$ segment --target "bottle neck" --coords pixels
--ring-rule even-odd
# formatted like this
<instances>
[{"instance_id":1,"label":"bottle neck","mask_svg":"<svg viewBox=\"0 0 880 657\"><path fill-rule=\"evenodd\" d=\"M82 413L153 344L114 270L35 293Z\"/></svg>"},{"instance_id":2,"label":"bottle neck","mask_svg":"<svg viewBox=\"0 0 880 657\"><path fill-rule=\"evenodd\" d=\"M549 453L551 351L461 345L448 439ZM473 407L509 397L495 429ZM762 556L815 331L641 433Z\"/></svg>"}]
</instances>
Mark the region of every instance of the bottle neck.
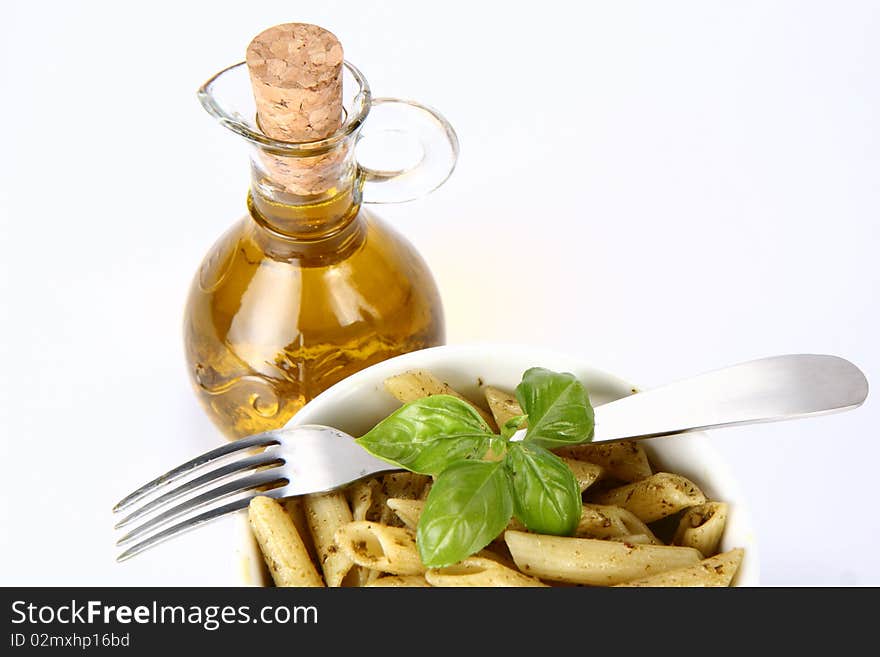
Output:
<instances>
[{"instance_id":1,"label":"bottle neck","mask_svg":"<svg viewBox=\"0 0 880 657\"><path fill-rule=\"evenodd\" d=\"M360 196L361 180L355 179L351 184L320 200L294 203L289 199L269 198L261 193L254 185L248 193L247 203L251 220L252 238L265 255L273 260L289 262L296 261L299 266L313 267L333 265L346 259L359 249L366 234L366 225L362 216Z\"/></svg>"},{"instance_id":2,"label":"bottle neck","mask_svg":"<svg viewBox=\"0 0 880 657\"><path fill-rule=\"evenodd\" d=\"M252 185L247 201L249 212L256 223L268 231L286 240L297 241L322 240L342 230L352 222L357 215L361 204L361 182L354 178L341 187L335 187L319 197L310 199L276 194L270 196L262 193L258 185Z\"/></svg>"},{"instance_id":3,"label":"bottle neck","mask_svg":"<svg viewBox=\"0 0 880 657\"><path fill-rule=\"evenodd\" d=\"M251 154L251 187L248 199L248 206L254 220L269 231L294 240L321 240L341 230L352 221L357 214L361 203L363 180L354 158L354 135L332 148L304 156L288 155L258 148Z\"/></svg>"}]
</instances>

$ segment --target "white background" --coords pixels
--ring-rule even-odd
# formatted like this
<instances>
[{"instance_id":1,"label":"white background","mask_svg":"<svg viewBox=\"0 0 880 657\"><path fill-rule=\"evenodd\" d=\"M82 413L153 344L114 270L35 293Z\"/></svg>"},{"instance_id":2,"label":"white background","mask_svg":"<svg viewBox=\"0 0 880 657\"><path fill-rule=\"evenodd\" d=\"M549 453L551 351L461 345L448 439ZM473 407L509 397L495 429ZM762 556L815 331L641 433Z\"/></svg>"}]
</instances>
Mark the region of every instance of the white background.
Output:
<instances>
[{"instance_id":1,"label":"white background","mask_svg":"<svg viewBox=\"0 0 880 657\"><path fill-rule=\"evenodd\" d=\"M365 72L375 93L415 98L441 109L457 128L462 148L459 166L449 184L423 201L379 210L417 245L435 273L445 302L449 342L492 340L539 343L586 356L596 365L647 387L753 357L796 352L835 353L856 362L875 383L880 380L878 301L880 230L880 5L867 2L681 2L553 3L288 2L122 3L12 2L0 8L0 264L0 430L2 438L1 584L100 584L220 582L214 562L228 563L231 539L225 528L194 533L120 567L113 562L110 505L136 484L220 440L189 389L182 353L181 314L190 279L207 248L243 210L249 172L244 145L209 118L196 102L194 91L213 72L242 59L248 41L266 26L289 21L317 22L339 35L349 59ZM877 398L855 412L812 420L715 432L715 438L752 501L765 584L880 585L880 573L870 560L880 538L876 480L880 458ZM212 554L196 556L208 536Z\"/></svg>"}]
</instances>

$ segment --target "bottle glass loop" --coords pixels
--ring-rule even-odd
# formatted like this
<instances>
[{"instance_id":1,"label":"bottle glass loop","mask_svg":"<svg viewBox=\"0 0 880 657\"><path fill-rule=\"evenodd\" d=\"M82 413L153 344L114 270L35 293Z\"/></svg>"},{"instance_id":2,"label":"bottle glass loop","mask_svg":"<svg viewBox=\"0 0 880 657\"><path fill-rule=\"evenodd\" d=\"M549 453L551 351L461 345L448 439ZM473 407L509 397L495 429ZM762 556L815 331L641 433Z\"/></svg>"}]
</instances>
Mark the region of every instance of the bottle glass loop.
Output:
<instances>
[{"instance_id":1,"label":"bottle glass loop","mask_svg":"<svg viewBox=\"0 0 880 657\"><path fill-rule=\"evenodd\" d=\"M372 97L364 76L346 61L343 74L343 121L336 133L315 142L293 143L271 139L260 131L246 66L243 62L218 73L199 90L199 100L209 113L250 144L251 184L247 199L248 213L224 234L205 257L191 287L184 318L185 350L190 378L209 416L228 437L235 438L283 426L310 398L355 371L395 355L444 343L445 332L440 298L428 267L410 244L363 205L400 202L423 196L442 184L452 172L459 151L456 136L448 122L435 111L416 102Z\"/></svg>"}]
</instances>

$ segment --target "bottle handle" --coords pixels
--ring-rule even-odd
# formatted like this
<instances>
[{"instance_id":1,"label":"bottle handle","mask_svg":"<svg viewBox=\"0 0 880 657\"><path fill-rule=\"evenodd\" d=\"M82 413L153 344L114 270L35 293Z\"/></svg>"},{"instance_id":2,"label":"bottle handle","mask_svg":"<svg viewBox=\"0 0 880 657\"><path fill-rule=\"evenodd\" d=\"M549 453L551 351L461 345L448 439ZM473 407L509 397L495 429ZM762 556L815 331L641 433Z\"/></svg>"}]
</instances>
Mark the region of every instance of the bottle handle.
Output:
<instances>
[{"instance_id":1,"label":"bottle handle","mask_svg":"<svg viewBox=\"0 0 880 657\"><path fill-rule=\"evenodd\" d=\"M362 202L377 204L401 203L421 198L438 188L448 179L455 167L459 151L458 138L450 123L437 111L414 101L386 97L373 99L367 119L358 139L355 154L360 176L364 182Z\"/></svg>"}]
</instances>

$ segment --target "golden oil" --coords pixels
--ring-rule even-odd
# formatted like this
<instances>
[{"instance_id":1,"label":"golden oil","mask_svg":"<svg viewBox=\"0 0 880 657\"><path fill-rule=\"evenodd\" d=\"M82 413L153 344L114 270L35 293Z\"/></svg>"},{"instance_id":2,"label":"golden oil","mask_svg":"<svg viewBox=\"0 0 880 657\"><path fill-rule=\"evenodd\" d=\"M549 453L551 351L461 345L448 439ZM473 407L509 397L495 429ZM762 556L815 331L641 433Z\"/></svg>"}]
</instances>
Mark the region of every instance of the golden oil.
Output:
<instances>
[{"instance_id":1,"label":"golden oil","mask_svg":"<svg viewBox=\"0 0 880 657\"><path fill-rule=\"evenodd\" d=\"M323 213L313 206L300 206L266 219L251 196L249 203L250 215L238 222L212 247L192 283L185 315L185 349L189 373L199 398L214 423L231 439L281 427L311 398L352 373L393 356L443 343L445 335L441 302L431 274L421 257L407 241L361 206L353 206L342 218L325 204ZM309 239L289 236L290 217L298 217L308 226ZM321 213L334 231L321 230ZM285 233L274 230L285 219Z\"/></svg>"}]
</instances>

